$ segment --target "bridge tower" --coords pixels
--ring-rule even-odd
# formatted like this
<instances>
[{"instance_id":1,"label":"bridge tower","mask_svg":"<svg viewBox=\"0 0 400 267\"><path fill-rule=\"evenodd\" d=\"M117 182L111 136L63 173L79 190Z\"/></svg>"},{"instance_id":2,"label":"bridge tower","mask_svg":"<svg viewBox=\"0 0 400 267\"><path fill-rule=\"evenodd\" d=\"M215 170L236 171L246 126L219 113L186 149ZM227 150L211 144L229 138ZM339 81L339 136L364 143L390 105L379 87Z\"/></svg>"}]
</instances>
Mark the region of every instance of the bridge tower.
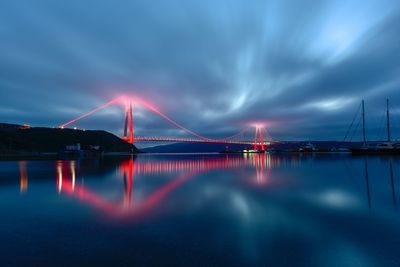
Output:
<instances>
[{"instance_id":1,"label":"bridge tower","mask_svg":"<svg viewBox=\"0 0 400 267\"><path fill-rule=\"evenodd\" d=\"M254 145L254 150L259 150L259 146L261 147L261 151L264 151L265 149L265 145L262 133L262 127L258 126L256 126L254 141L253 147Z\"/></svg>"},{"instance_id":2,"label":"bridge tower","mask_svg":"<svg viewBox=\"0 0 400 267\"><path fill-rule=\"evenodd\" d=\"M124 134L123 139L130 143L130 144L134 144L134 139L133 120L133 110L132 101L130 100L126 103L125 112L125 117Z\"/></svg>"}]
</instances>

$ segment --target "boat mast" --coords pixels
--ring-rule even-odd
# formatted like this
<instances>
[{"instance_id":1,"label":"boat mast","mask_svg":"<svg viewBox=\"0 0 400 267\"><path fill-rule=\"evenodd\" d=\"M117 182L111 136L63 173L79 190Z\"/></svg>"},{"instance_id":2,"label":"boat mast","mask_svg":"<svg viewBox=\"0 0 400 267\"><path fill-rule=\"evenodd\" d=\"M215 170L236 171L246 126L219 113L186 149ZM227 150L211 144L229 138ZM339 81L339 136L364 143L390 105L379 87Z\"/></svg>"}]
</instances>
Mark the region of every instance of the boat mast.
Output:
<instances>
[{"instance_id":1,"label":"boat mast","mask_svg":"<svg viewBox=\"0 0 400 267\"><path fill-rule=\"evenodd\" d=\"M366 144L366 140L365 125L365 111L364 100L362 100L362 115L363 131L363 140L365 146Z\"/></svg>"},{"instance_id":2,"label":"boat mast","mask_svg":"<svg viewBox=\"0 0 400 267\"><path fill-rule=\"evenodd\" d=\"M390 117L389 110L389 99L387 99L387 134L388 142L392 141L391 140L390 129L390 119L389 115Z\"/></svg>"}]
</instances>

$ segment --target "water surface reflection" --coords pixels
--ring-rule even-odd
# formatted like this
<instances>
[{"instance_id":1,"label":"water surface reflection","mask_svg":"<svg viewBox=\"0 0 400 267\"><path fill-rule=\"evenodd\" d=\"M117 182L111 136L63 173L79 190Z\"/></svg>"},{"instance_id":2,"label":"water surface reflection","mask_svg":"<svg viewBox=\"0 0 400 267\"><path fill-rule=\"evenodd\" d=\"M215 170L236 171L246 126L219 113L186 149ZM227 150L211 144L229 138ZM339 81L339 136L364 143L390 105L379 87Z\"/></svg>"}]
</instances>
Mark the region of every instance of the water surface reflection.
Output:
<instances>
[{"instance_id":1,"label":"water surface reflection","mask_svg":"<svg viewBox=\"0 0 400 267\"><path fill-rule=\"evenodd\" d=\"M4 265L63 265L165 265L204 266L215 265L258 266L272 265L309 266L399 266L398 245L400 241L399 214L397 207L399 159L390 157L353 157L346 155L280 155L260 154L230 155L142 155L131 158L106 158L94 160L21 161L0 161L0 211L3 218L0 222L0 249ZM20 258L17 252L22 248L27 254Z\"/></svg>"},{"instance_id":2,"label":"water surface reflection","mask_svg":"<svg viewBox=\"0 0 400 267\"><path fill-rule=\"evenodd\" d=\"M208 156L178 159L174 158L168 158L156 161L151 157L143 156L138 159L134 158L124 159L119 162L116 167L116 177L121 178L123 182L120 199L116 201L109 200L84 185L76 176L79 171L77 161L60 160L56 162L56 180L58 192L73 197L114 217L131 217L143 215L149 212L159 203L163 201L169 194L195 176L215 170L223 170L235 172L245 168L249 168L254 170L254 177L246 175L260 186L266 183L272 167L280 165L281 159L272 157L268 154L251 154L253 155L237 156L227 155L221 156ZM140 198L133 199L134 181L142 176L162 176L165 175L173 175L166 182L158 187L147 195L139 194ZM297 158L294 157L289 160L296 162ZM21 169L21 178L23 172Z\"/></svg>"}]
</instances>

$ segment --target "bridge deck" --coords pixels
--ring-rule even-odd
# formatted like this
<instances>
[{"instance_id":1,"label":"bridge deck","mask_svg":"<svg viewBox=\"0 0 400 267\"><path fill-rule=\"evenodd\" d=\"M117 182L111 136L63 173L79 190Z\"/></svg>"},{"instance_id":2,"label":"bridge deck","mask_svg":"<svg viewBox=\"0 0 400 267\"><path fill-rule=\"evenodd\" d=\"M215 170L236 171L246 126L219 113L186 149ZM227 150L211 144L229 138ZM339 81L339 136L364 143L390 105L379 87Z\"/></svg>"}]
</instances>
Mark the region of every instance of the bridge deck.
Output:
<instances>
[{"instance_id":1,"label":"bridge deck","mask_svg":"<svg viewBox=\"0 0 400 267\"><path fill-rule=\"evenodd\" d=\"M181 138L176 138L156 137L136 137L134 138L135 142L173 142L194 143L210 143L229 144L233 144L250 145L254 145L254 140L242 140L236 141L230 140L210 139L201 139ZM270 143L266 142L265 144L267 145Z\"/></svg>"}]
</instances>

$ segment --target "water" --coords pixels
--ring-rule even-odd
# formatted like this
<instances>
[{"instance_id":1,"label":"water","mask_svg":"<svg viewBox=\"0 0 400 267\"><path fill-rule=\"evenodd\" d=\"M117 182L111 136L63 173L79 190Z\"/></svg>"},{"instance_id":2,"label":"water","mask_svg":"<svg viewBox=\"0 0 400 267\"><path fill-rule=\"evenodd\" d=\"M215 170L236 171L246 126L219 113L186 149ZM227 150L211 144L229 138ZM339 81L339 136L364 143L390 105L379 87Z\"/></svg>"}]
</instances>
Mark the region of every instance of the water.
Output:
<instances>
[{"instance_id":1,"label":"water","mask_svg":"<svg viewBox=\"0 0 400 267\"><path fill-rule=\"evenodd\" d=\"M72 266L84 265L99 266L266 266L400 266L400 259L399 158L383 157L352 157L348 155L236 155L142 155L135 158L107 158L100 160L58 161L0 161L0 265Z\"/></svg>"}]
</instances>

